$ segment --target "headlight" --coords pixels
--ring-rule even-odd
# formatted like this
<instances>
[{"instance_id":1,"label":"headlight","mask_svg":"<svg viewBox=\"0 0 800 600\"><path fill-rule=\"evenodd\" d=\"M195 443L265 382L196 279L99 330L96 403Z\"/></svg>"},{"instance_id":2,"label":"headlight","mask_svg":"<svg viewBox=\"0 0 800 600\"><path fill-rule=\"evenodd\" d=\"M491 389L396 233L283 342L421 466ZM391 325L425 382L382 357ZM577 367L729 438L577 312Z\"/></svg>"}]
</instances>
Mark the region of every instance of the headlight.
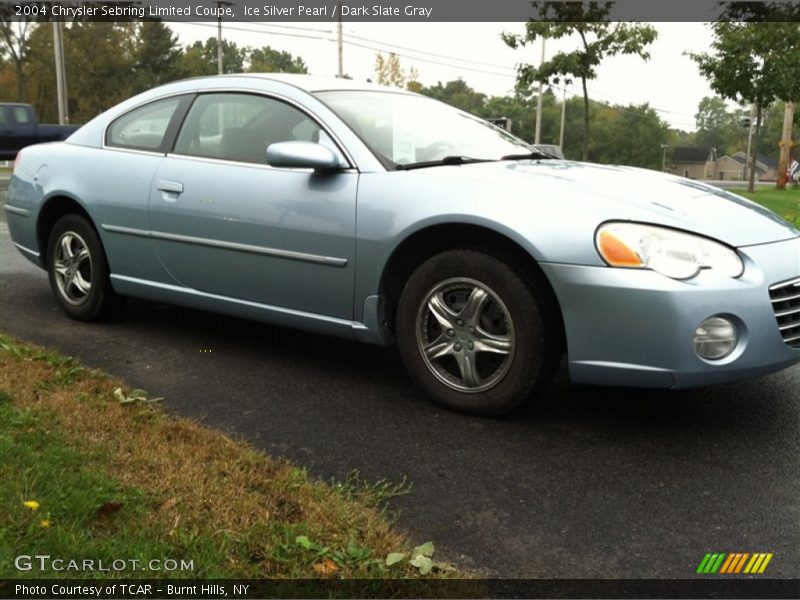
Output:
<instances>
[{"instance_id":1,"label":"headlight","mask_svg":"<svg viewBox=\"0 0 800 600\"><path fill-rule=\"evenodd\" d=\"M745 266L736 251L718 242L699 236L663 227L631 223L606 223L598 229L596 236L596 246L599 253L608 265L615 267L648 268L675 279L688 279L694 277L704 268L709 268L734 278L741 276Z\"/></svg>"}]
</instances>

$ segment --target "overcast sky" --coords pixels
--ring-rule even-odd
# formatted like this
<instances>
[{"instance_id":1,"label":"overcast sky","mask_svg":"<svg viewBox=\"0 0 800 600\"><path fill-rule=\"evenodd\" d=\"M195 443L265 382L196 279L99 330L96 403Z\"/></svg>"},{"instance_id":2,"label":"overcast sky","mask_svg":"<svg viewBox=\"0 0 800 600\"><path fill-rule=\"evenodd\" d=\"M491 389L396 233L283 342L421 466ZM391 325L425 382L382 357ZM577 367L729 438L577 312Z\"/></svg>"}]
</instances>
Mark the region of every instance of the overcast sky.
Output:
<instances>
[{"instance_id":1,"label":"overcast sky","mask_svg":"<svg viewBox=\"0 0 800 600\"><path fill-rule=\"evenodd\" d=\"M522 33L525 25L518 23L345 23L344 65L346 73L359 81L373 77L376 50L397 52L404 68L415 67L423 84L429 85L462 77L475 90L492 95L504 95L512 91L515 79L515 66L521 62L539 62L540 46L514 50L505 46L499 35L504 31ZM647 103L658 111L660 117L674 127L686 130L695 129L694 115L701 97L714 94L685 51L708 51L712 36L707 26L701 23L655 23L659 36L650 48L651 58L647 63L636 57L621 56L607 58L601 66L597 79L589 84L590 98L623 105ZM337 68L335 25L324 23L285 23L279 24L238 22L224 25L223 33L226 39L241 45L260 46L267 45L302 57L314 75L335 75ZM170 23L183 45L216 35L216 23ZM576 47L576 40L566 39L547 43L547 54ZM568 96L580 94L579 81L566 88Z\"/></svg>"}]
</instances>

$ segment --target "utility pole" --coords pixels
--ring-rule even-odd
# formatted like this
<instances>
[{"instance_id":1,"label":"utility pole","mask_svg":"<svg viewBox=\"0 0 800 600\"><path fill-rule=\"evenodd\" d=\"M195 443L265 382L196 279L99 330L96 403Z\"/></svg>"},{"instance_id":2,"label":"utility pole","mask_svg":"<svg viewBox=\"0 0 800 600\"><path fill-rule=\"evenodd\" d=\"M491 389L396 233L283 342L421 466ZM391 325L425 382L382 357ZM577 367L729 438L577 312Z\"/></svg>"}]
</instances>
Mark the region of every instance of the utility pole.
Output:
<instances>
[{"instance_id":1,"label":"utility pole","mask_svg":"<svg viewBox=\"0 0 800 600\"><path fill-rule=\"evenodd\" d=\"M343 27L341 3L340 1L338 4L338 13L339 17L338 20L337 35L338 67L338 78L344 78L343 61Z\"/></svg>"},{"instance_id":2,"label":"utility pole","mask_svg":"<svg viewBox=\"0 0 800 600\"><path fill-rule=\"evenodd\" d=\"M560 124L560 128L559 145L563 154L564 142L565 119L566 99L566 85L564 85L562 95L561 120Z\"/></svg>"},{"instance_id":3,"label":"utility pole","mask_svg":"<svg viewBox=\"0 0 800 600\"><path fill-rule=\"evenodd\" d=\"M785 107L782 135L780 143L780 157L777 176L777 189L785 189L787 181L787 170L792 144L792 131L795 106L795 102L786 102Z\"/></svg>"},{"instance_id":4,"label":"utility pole","mask_svg":"<svg viewBox=\"0 0 800 600\"><path fill-rule=\"evenodd\" d=\"M219 9L218 14L217 48L218 75L222 75L224 72L223 60L222 15L222 7L227 6L232 6L233 3L222 0L216 0L215 3Z\"/></svg>"},{"instance_id":5,"label":"utility pole","mask_svg":"<svg viewBox=\"0 0 800 600\"><path fill-rule=\"evenodd\" d=\"M750 119L749 117L748 135L746 151L746 155L744 163L743 176L743 181L746 181L748 177L748 164L750 160L750 155L752 139L754 115L753 107L751 104Z\"/></svg>"},{"instance_id":6,"label":"utility pole","mask_svg":"<svg viewBox=\"0 0 800 600\"><path fill-rule=\"evenodd\" d=\"M539 89L537 101L537 107L535 129L535 143L537 146L540 142L541 128L541 117L543 101L542 94L543 96L543 82L539 81ZM545 39L543 36L542 39L541 61L540 66L544 63L545 57Z\"/></svg>"},{"instance_id":7,"label":"utility pole","mask_svg":"<svg viewBox=\"0 0 800 600\"><path fill-rule=\"evenodd\" d=\"M223 66L223 59L222 36L222 18L221 14L218 14L218 26L217 49L218 75L222 75L224 71ZM218 6L222 4L219 2Z\"/></svg>"},{"instance_id":8,"label":"utility pole","mask_svg":"<svg viewBox=\"0 0 800 600\"><path fill-rule=\"evenodd\" d=\"M69 120L67 102L67 96L66 79L61 21L53 21L53 30L54 52L56 74L57 100L59 124L68 124Z\"/></svg>"},{"instance_id":9,"label":"utility pole","mask_svg":"<svg viewBox=\"0 0 800 600\"><path fill-rule=\"evenodd\" d=\"M666 152L670 145L666 144L661 144L662 152L662 172L666 172Z\"/></svg>"}]
</instances>

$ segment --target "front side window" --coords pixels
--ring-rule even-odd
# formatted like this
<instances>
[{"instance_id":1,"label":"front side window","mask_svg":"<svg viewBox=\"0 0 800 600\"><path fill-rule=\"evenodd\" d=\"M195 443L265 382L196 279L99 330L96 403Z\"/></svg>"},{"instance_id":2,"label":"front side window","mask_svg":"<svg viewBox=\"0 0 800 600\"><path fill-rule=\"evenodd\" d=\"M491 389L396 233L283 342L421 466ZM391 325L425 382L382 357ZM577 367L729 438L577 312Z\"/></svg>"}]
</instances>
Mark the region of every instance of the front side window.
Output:
<instances>
[{"instance_id":1,"label":"front side window","mask_svg":"<svg viewBox=\"0 0 800 600\"><path fill-rule=\"evenodd\" d=\"M157 101L135 109L116 119L109 128L107 134L107 145L125 148L157 151L162 149L169 124L182 98L171 98Z\"/></svg>"},{"instance_id":2,"label":"front side window","mask_svg":"<svg viewBox=\"0 0 800 600\"><path fill-rule=\"evenodd\" d=\"M286 141L307 141L324 143L326 137L316 122L296 108L278 100L252 94L234 93L211 93L198 96L187 115L175 145L174 153L185 155L253 163L266 164L266 150L270 144Z\"/></svg>"}]
</instances>

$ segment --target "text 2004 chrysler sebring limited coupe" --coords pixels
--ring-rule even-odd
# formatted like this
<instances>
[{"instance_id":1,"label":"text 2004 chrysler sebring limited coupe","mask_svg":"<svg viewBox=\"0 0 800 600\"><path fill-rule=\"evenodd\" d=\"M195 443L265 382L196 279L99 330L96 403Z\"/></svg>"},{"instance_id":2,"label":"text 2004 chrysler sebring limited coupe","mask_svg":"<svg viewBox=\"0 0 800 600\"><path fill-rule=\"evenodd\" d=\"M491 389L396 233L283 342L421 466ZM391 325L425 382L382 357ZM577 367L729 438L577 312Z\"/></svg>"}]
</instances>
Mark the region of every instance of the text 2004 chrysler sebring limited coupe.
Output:
<instances>
[{"instance_id":1,"label":"text 2004 chrysler sebring limited coupe","mask_svg":"<svg viewBox=\"0 0 800 600\"><path fill-rule=\"evenodd\" d=\"M18 158L5 207L13 241L24 255L48 270L53 291L68 316L85 321L101 317L120 294L185 305L384 344L396 342L411 375L438 403L476 413L499 415L541 391L566 350L572 382L669 388L728 381L775 371L800 359L800 232L774 214L742 198L696 182L643 170L554 160L493 126L438 102L399 90L310 77L249 75L195 79L167 85L135 97L102 114L63 142L30 147Z\"/></svg>"}]
</instances>

